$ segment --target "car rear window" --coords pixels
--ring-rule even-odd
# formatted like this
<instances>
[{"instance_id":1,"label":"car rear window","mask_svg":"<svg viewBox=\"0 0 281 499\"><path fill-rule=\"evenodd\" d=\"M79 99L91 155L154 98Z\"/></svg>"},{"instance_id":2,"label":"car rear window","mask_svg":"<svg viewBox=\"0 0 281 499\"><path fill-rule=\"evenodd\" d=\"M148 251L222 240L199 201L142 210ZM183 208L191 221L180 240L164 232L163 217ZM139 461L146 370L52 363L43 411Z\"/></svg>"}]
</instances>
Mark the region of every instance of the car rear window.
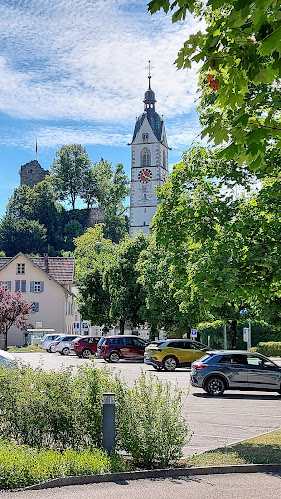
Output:
<instances>
[{"instance_id":1,"label":"car rear window","mask_svg":"<svg viewBox=\"0 0 281 499\"><path fill-rule=\"evenodd\" d=\"M199 359L195 362L201 361L202 362L206 362L212 358L213 356L213 354L206 354L204 355Z\"/></svg>"}]
</instances>

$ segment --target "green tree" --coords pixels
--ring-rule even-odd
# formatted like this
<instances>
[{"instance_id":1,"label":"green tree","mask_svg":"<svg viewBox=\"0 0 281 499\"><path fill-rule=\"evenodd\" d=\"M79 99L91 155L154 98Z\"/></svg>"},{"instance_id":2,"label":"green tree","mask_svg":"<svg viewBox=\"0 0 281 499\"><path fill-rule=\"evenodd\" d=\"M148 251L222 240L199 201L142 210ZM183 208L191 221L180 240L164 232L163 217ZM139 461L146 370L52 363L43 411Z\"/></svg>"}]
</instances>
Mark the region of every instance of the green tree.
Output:
<instances>
[{"instance_id":1,"label":"green tree","mask_svg":"<svg viewBox=\"0 0 281 499\"><path fill-rule=\"evenodd\" d=\"M41 254L47 251L47 246L46 235L47 231L45 227L36 220L30 220L25 218L17 219L7 214L1 222L0 231L0 246L7 256L13 256L20 252L31 254Z\"/></svg>"},{"instance_id":2,"label":"green tree","mask_svg":"<svg viewBox=\"0 0 281 499\"><path fill-rule=\"evenodd\" d=\"M32 188L25 185L16 188L8 203L6 213L14 219L19 221L23 218L36 221L41 225L45 227L47 231L46 236L47 248L49 253L53 253L62 249L63 241L61 237L63 233L64 217L63 215L65 211L61 205L57 202L55 193L50 184L49 177L43 181L37 184Z\"/></svg>"},{"instance_id":3,"label":"green tree","mask_svg":"<svg viewBox=\"0 0 281 499\"><path fill-rule=\"evenodd\" d=\"M197 300L217 319L229 320L231 326L232 346L235 347L237 339L237 323L240 317L240 312L244 307L250 310L250 317L258 313L258 308L273 296L279 296L280 277L279 244L280 225L277 208L272 210L272 192L268 196L268 205L265 201L269 181L258 193L254 192L237 197L221 180L220 173L223 168L228 170L230 166L217 160L216 156L199 147L184 155L182 162L175 166L168 183L157 193L162 201L153 220L157 242L170 252L171 262L181 292L182 308ZM241 182L247 183L247 178L242 177Z\"/></svg>"},{"instance_id":4,"label":"green tree","mask_svg":"<svg viewBox=\"0 0 281 499\"><path fill-rule=\"evenodd\" d=\"M180 295L180 291L176 286L176 280L172 268L172 261L168 250L163 251L163 247L159 247L156 243L155 238L152 238L147 249L141 253L137 264L137 268L140 273L139 281L142 285L145 291L146 301L146 308L144 308L144 315L151 328L154 337L159 329L164 329L166 334L170 336L182 337L186 334L189 338L191 329L197 324L199 318L194 312L198 311L198 307L196 308L195 303L189 304L189 311L183 311L180 307L181 300Z\"/></svg>"},{"instance_id":5,"label":"green tree","mask_svg":"<svg viewBox=\"0 0 281 499\"><path fill-rule=\"evenodd\" d=\"M64 230L64 232L66 236L66 240L64 246L64 250L69 251L73 251L74 249L74 244L73 239L77 238L83 234L84 230L81 224L76 220L71 220L65 225Z\"/></svg>"},{"instance_id":6,"label":"green tree","mask_svg":"<svg viewBox=\"0 0 281 499\"><path fill-rule=\"evenodd\" d=\"M120 328L120 334L124 334L124 330L125 322L130 322L134 328L145 322L145 316L144 312L145 306L145 295L143 287L138 281L139 276L139 272L137 268L137 263L141 252L147 248L150 237L140 232L131 239L127 237L124 241L120 242L118 248L115 259L109 267L105 270L104 279L104 289L108 290L110 297L110 316L113 324L119 322Z\"/></svg>"},{"instance_id":7,"label":"green tree","mask_svg":"<svg viewBox=\"0 0 281 499\"><path fill-rule=\"evenodd\" d=\"M104 231L105 237L109 238L114 242L118 243L128 232L128 218L127 213L128 209L124 204L129 194L129 179L125 172L122 164L117 164L113 169L112 164L101 158L100 162L95 164L93 168L93 174L95 181L97 196L97 205L104 208L105 212L105 226Z\"/></svg>"},{"instance_id":8,"label":"green tree","mask_svg":"<svg viewBox=\"0 0 281 499\"><path fill-rule=\"evenodd\" d=\"M97 181L94 175L93 168L85 173L83 180L80 197L84 200L87 206L87 209L91 208L93 205L97 204L98 194Z\"/></svg>"},{"instance_id":9,"label":"green tree","mask_svg":"<svg viewBox=\"0 0 281 499\"><path fill-rule=\"evenodd\" d=\"M79 144L71 144L73 145L64 146L58 151L51 167L51 182L60 200L66 200L70 202L72 206L72 209L75 209L75 201L83 192L83 186L85 183L85 177L87 177L91 168L91 163L87 153L86 149Z\"/></svg>"},{"instance_id":10,"label":"green tree","mask_svg":"<svg viewBox=\"0 0 281 499\"><path fill-rule=\"evenodd\" d=\"M203 3L197 0L150 0L149 9L152 14L162 8L166 13L171 9L173 22L184 20L189 13L199 20L204 19L207 25L206 30L191 34L180 51L176 63L178 68L190 68L192 62L200 63L200 73L201 99L199 109L204 128L202 136L206 135L218 145L225 144L220 155L227 159L235 158L241 166L245 161L253 172L264 166L264 157L268 146L275 140L278 149L281 143L280 91L281 83L281 27L280 0L272 0L265 2L250 0L239 2L235 0L208 0Z\"/></svg>"},{"instance_id":11,"label":"green tree","mask_svg":"<svg viewBox=\"0 0 281 499\"><path fill-rule=\"evenodd\" d=\"M91 321L92 324L103 326L105 331L109 329L111 324L110 311L110 297L108 289L104 285L104 274L107 268L111 265L115 258L116 246L109 240L103 237L103 224L97 224L94 228L90 228L82 235L74 240L75 243L76 275L79 292L79 310L83 318Z\"/></svg>"}]
</instances>

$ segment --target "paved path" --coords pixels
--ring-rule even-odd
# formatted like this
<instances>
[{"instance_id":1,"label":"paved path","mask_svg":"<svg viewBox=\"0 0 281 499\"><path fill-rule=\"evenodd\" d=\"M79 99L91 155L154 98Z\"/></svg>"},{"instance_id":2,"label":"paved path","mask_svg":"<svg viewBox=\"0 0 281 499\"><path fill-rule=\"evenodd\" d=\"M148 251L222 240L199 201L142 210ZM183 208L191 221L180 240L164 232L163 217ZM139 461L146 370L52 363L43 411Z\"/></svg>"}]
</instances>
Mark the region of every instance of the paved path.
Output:
<instances>
[{"instance_id":1,"label":"paved path","mask_svg":"<svg viewBox=\"0 0 281 499\"><path fill-rule=\"evenodd\" d=\"M237 474L215 475L199 476L187 478L126 481L118 483L110 483L75 486L70 486L59 488L36 491L8 492L4 492L0 493L0 499L88 499L92 498L97 499L132 499L132 497L139 499L194 499L205 498L212 499L256 499L260 497L263 499L280 499L281 491L281 474L270 474L254 473L252 474Z\"/></svg>"},{"instance_id":2,"label":"paved path","mask_svg":"<svg viewBox=\"0 0 281 499\"><path fill-rule=\"evenodd\" d=\"M276 393L226 391L222 397L211 397L201 390L189 386L189 371L185 369L179 369L171 373L156 371L151 367L139 362L123 362L108 365L114 371L120 371L121 375L131 384L139 376L142 369L161 379L170 381L173 386L177 385L184 390L183 411L188 422L192 434L191 439L184 448L184 455L188 456L234 443L281 427L281 397ZM29 363L33 366L40 365L45 369L58 369L61 365L68 366L73 364L74 368L90 360L80 359L75 356L62 356L58 354L50 354L43 352L42 354L32 353L17 354L16 356ZM98 367L102 367L104 363L103 359L94 361Z\"/></svg>"}]
</instances>

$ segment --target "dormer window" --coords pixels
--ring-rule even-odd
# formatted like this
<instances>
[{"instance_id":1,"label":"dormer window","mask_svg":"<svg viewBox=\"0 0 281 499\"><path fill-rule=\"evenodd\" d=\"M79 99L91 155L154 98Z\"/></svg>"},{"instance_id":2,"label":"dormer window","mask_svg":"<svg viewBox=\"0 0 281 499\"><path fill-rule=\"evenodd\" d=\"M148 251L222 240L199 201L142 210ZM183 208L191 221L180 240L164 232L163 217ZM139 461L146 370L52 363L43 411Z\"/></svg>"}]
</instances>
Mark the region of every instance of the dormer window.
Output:
<instances>
[{"instance_id":1,"label":"dormer window","mask_svg":"<svg viewBox=\"0 0 281 499\"><path fill-rule=\"evenodd\" d=\"M25 274L25 263L17 263L17 274Z\"/></svg>"},{"instance_id":2,"label":"dormer window","mask_svg":"<svg viewBox=\"0 0 281 499\"><path fill-rule=\"evenodd\" d=\"M147 133L143 133L142 135L142 139L144 143L147 143L149 138L149 134Z\"/></svg>"}]
</instances>

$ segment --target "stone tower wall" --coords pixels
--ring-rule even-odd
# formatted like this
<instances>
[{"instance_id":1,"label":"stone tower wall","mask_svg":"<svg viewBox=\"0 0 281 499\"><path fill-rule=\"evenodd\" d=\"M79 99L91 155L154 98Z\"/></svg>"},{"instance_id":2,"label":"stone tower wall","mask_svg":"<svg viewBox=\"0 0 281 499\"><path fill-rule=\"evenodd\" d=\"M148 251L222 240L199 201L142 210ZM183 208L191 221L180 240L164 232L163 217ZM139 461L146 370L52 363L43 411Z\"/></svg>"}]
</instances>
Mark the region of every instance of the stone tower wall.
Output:
<instances>
[{"instance_id":1,"label":"stone tower wall","mask_svg":"<svg viewBox=\"0 0 281 499\"><path fill-rule=\"evenodd\" d=\"M100 208L94 207L89 210L89 215L87 225L89 227L93 227L96 225L94 224L103 223L105 218L104 212L104 208Z\"/></svg>"},{"instance_id":2,"label":"stone tower wall","mask_svg":"<svg viewBox=\"0 0 281 499\"><path fill-rule=\"evenodd\" d=\"M43 181L45 177L49 174L49 171L43 169L37 160L33 160L21 166L20 171L20 185L26 185L32 188L37 184L42 181Z\"/></svg>"}]
</instances>

